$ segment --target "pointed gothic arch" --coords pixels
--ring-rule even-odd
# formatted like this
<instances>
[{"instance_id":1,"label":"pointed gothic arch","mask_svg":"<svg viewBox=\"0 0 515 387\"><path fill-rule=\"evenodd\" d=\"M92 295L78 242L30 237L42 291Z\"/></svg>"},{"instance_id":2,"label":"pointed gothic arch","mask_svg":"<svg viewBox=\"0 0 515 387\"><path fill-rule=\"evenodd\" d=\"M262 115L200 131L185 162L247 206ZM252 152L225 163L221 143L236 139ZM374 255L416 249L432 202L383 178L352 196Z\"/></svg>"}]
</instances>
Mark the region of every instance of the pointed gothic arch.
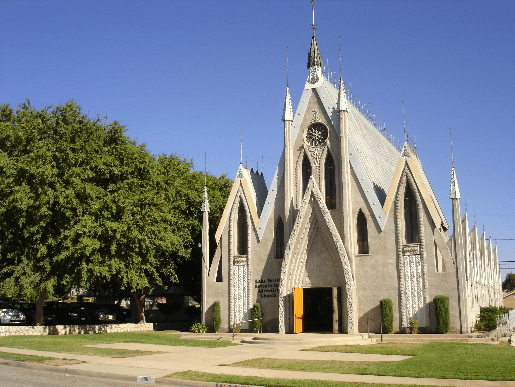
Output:
<instances>
[{"instance_id":1,"label":"pointed gothic arch","mask_svg":"<svg viewBox=\"0 0 515 387\"><path fill-rule=\"evenodd\" d=\"M429 301L428 288L427 257L424 234L424 203L409 166L405 166L398 185L395 208L398 259L400 302L400 319L401 329L408 327L410 319L417 319L421 328L430 324L428 303ZM419 238L419 242L408 244L406 238L406 211L416 210L416 222ZM413 209L406 209L405 205L413 206Z\"/></svg>"},{"instance_id":2,"label":"pointed gothic arch","mask_svg":"<svg viewBox=\"0 0 515 387\"><path fill-rule=\"evenodd\" d=\"M308 183L312 174L312 168L311 163L306 153L304 155L302 163L302 196L305 193L308 185Z\"/></svg>"},{"instance_id":3,"label":"pointed gothic arch","mask_svg":"<svg viewBox=\"0 0 515 387\"><path fill-rule=\"evenodd\" d=\"M365 216L362 210L360 209L357 216L357 234L358 254L369 254L368 234L367 221Z\"/></svg>"},{"instance_id":4,"label":"pointed gothic arch","mask_svg":"<svg viewBox=\"0 0 515 387\"><path fill-rule=\"evenodd\" d=\"M325 199L326 205L328 209L336 209L336 170L335 163L330 151L327 151L325 163L325 171L324 175L325 185Z\"/></svg>"},{"instance_id":5,"label":"pointed gothic arch","mask_svg":"<svg viewBox=\"0 0 515 387\"><path fill-rule=\"evenodd\" d=\"M404 195L404 218L405 232L404 239L406 244L419 243L420 239L419 227L418 222L417 205L413 191L409 183L407 183Z\"/></svg>"},{"instance_id":6,"label":"pointed gothic arch","mask_svg":"<svg viewBox=\"0 0 515 387\"><path fill-rule=\"evenodd\" d=\"M247 255L248 251L248 240L247 236L248 232L247 218L246 212L242 200L238 206L237 223L237 247L236 249L237 255Z\"/></svg>"},{"instance_id":7,"label":"pointed gothic arch","mask_svg":"<svg viewBox=\"0 0 515 387\"><path fill-rule=\"evenodd\" d=\"M344 332L349 333L357 333L357 321L355 321L355 295L354 282L347 252L329 211L325 205L323 197L312 175L307 185L292 232L287 244L281 270L279 294L279 331L284 333L293 331L293 289L303 287L303 280L306 274L306 264L310 242L315 238L317 233L325 240L329 255L338 263L335 269L341 277L342 298L341 302L342 314L347 317L343 322Z\"/></svg>"},{"instance_id":8,"label":"pointed gothic arch","mask_svg":"<svg viewBox=\"0 0 515 387\"><path fill-rule=\"evenodd\" d=\"M252 304L251 300L252 280L251 264L252 260L252 253L250 240L252 232L252 224L251 209L248 203L243 184L239 183L234 201L231 206L229 222L229 325L233 326L238 323L249 320ZM242 324L243 329L249 329L248 321ZM246 254L239 254L244 251Z\"/></svg>"}]
</instances>

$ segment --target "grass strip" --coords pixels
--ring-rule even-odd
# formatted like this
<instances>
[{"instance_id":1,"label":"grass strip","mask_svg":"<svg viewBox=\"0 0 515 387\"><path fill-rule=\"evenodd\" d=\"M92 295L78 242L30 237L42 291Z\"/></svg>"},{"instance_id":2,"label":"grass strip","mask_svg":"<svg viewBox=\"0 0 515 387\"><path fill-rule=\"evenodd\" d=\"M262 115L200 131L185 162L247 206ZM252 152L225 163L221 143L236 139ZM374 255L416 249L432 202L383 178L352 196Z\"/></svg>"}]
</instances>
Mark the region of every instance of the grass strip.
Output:
<instances>
[{"instance_id":1,"label":"grass strip","mask_svg":"<svg viewBox=\"0 0 515 387\"><path fill-rule=\"evenodd\" d=\"M215 374L192 371L180 372L165 376L167 378L196 381L221 383L259 386L276 387L365 387L420 387L417 385L402 385L359 383L339 382L315 380L303 379L284 379L242 376L222 374Z\"/></svg>"},{"instance_id":2,"label":"grass strip","mask_svg":"<svg viewBox=\"0 0 515 387\"><path fill-rule=\"evenodd\" d=\"M370 346L344 346L324 347L326 352L341 352L410 355L415 357L400 361L386 362L310 361L288 360L261 358L235 363L232 366L300 371L389 376L425 378L475 380L507 381L515 380L515 349L506 343L495 345L438 342L436 343L410 344L401 344L393 343Z\"/></svg>"},{"instance_id":3,"label":"grass strip","mask_svg":"<svg viewBox=\"0 0 515 387\"><path fill-rule=\"evenodd\" d=\"M128 357L146 355L156 353L151 351L123 350L121 349L99 348L85 347L87 345L121 343L131 343L152 344L176 346L205 347L211 348L237 345L230 342L222 341L184 340L175 335L164 332L130 332L126 333L109 333L78 335L59 335L37 336L10 336L0 337L0 347L7 347L75 354L114 357Z\"/></svg>"},{"instance_id":4,"label":"grass strip","mask_svg":"<svg viewBox=\"0 0 515 387\"><path fill-rule=\"evenodd\" d=\"M55 358L51 357L47 357L31 355L18 354L14 353L0 352L0 358L4 359L8 359L23 362L41 362L49 360L55 360Z\"/></svg>"}]
</instances>

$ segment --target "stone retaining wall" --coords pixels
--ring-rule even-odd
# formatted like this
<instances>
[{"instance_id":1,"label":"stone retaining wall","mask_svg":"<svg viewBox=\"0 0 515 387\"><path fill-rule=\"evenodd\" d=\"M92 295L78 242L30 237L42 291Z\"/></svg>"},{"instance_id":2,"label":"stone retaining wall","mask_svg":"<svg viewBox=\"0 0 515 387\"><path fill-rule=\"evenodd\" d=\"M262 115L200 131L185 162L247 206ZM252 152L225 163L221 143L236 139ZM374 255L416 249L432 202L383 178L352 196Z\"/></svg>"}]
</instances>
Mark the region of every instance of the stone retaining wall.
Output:
<instances>
[{"instance_id":1,"label":"stone retaining wall","mask_svg":"<svg viewBox=\"0 0 515 387\"><path fill-rule=\"evenodd\" d=\"M130 332L153 331L153 323L146 323L144 324L112 324L90 325L67 325L45 326L0 326L0 336L27 335L60 335L83 334L113 333L118 332Z\"/></svg>"}]
</instances>

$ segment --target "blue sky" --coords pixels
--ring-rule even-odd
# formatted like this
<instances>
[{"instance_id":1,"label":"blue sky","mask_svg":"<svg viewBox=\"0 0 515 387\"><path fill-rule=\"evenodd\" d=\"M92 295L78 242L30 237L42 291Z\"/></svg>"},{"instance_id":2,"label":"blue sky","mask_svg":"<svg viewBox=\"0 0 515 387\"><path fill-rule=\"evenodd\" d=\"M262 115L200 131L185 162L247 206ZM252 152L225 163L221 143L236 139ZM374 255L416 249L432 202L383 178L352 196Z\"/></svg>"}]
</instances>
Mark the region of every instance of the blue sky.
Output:
<instances>
[{"instance_id":1,"label":"blue sky","mask_svg":"<svg viewBox=\"0 0 515 387\"><path fill-rule=\"evenodd\" d=\"M264 173L269 186L281 153L283 137L281 117L286 83L286 46L289 53L289 84L295 110L307 76L306 66L311 34L311 4L309 0L211 1L46 1L0 0L0 102L16 106L28 98L36 108L73 99L91 116L102 115L126 125L129 135L155 153L174 153L193 159L197 169L202 169L206 151L209 172L234 178L240 160L240 130L243 129L243 152L250 164L264 159ZM339 77L338 37L341 36L343 79L363 103L370 104L373 113L396 137L403 138L402 99L405 107L407 132L417 138L417 151L448 221L452 219L449 186L451 166L449 130L452 126L455 164L462 197L462 213L467 208L472 224L475 215L480 231L485 226L487 237L503 239L515 238L514 172L515 118L512 111L515 104L515 1L398 0L348 1L317 0L315 4L316 33L324 64ZM498 241L500 260L515 260L515 241ZM514 263L502 265L515 268Z\"/></svg>"}]
</instances>

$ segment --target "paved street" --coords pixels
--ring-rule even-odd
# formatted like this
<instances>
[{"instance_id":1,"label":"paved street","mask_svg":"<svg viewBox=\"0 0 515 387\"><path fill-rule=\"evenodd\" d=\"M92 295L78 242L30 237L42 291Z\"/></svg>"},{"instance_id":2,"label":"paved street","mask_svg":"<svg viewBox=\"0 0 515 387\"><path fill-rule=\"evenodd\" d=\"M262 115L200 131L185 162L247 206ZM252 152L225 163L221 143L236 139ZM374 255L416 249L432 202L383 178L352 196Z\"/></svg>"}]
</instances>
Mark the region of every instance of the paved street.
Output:
<instances>
[{"instance_id":1,"label":"paved street","mask_svg":"<svg viewBox=\"0 0 515 387\"><path fill-rule=\"evenodd\" d=\"M99 372L118 377L127 377L135 380L137 376L150 376L158 378L177 372L191 370L219 374L230 374L235 375L293 379L304 379L396 384L407 384L474 387L515 387L515 382L470 381L395 377L337 374L314 372L301 372L220 366L244 360L263 357L283 359L339 360L344 361L399 361L409 358L405 356L341 353L331 353L300 351L307 345L283 345L279 344L261 345L246 344L238 346L213 348L171 346L146 344L126 343L94 345L95 347L153 351L158 351L163 353L125 358L116 358L67 354L52 352L0 347L0 351L80 360L86 362L83 363L54 367L62 372L68 371L85 375ZM37 386L46 386L46 384L31 384Z\"/></svg>"}]
</instances>

